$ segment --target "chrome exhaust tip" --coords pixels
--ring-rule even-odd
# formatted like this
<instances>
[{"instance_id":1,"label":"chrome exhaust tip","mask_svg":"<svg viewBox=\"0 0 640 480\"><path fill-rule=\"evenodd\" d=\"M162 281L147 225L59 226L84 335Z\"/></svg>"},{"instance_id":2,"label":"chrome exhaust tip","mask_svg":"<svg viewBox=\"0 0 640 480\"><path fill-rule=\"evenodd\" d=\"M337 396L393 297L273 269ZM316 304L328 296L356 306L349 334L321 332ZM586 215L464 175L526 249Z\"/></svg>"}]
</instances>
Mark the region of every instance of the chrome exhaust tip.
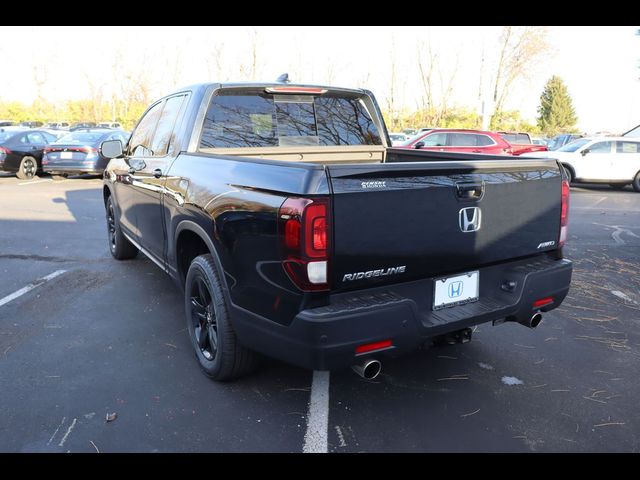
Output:
<instances>
[{"instance_id":1,"label":"chrome exhaust tip","mask_svg":"<svg viewBox=\"0 0 640 480\"><path fill-rule=\"evenodd\" d=\"M365 379L370 380L375 379L381 372L381 362L377 360L373 359L369 359L360 364L352 366L352 369L360 376Z\"/></svg>"},{"instance_id":2,"label":"chrome exhaust tip","mask_svg":"<svg viewBox=\"0 0 640 480\"><path fill-rule=\"evenodd\" d=\"M539 325L542 320L542 313L538 312L534 314L528 319L524 319L517 322L527 327L532 329L537 327Z\"/></svg>"},{"instance_id":3,"label":"chrome exhaust tip","mask_svg":"<svg viewBox=\"0 0 640 480\"><path fill-rule=\"evenodd\" d=\"M527 325L531 328L535 328L541 323L542 319L542 315L539 311L533 315L529 321L529 325Z\"/></svg>"}]
</instances>

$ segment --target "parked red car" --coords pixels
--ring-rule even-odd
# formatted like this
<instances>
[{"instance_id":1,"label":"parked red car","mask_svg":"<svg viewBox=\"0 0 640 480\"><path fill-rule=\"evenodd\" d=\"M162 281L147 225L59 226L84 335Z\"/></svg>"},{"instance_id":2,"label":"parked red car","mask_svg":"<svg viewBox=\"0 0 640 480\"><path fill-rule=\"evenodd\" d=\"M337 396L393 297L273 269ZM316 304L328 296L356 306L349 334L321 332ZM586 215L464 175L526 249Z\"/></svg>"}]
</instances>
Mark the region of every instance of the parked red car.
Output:
<instances>
[{"instance_id":1,"label":"parked red car","mask_svg":"<svg viewBox=\"0 0 640 480\"><path fill-rule=\"evenodd\" d=\"M532 145L535 149L529 148L523 145L513 146L507 142L496 133L487 131L462 129L434 129L422 135L414 137L397 148L405 148L468 153L476 153L514 155L520 155L533 151L541 150L540 146Z\"/></svg>"}]
</instances>

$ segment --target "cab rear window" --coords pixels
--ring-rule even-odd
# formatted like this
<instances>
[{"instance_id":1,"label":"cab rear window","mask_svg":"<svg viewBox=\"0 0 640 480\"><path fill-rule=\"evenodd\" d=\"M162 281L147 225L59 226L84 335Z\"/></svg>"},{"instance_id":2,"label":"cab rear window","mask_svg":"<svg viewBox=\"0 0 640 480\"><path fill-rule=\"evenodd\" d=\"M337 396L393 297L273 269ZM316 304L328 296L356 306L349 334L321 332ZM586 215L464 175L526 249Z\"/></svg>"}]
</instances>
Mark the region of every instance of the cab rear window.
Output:
<instances>
[{"instance_id":1,"label":"cab rear window","mask_svg":"<svg viewBox=\"0 0 640 480\"><path fill-rule=\"evenodd\" d=\"M294 146L382 145L381 139L377 129L363 102L357 95L349 96L327 93L321 96L305 95L273 95L261 92L255 93L224 91L213 97L205 118L200 144L200 148L282 147Z\"/></svg>"}]
</instances>

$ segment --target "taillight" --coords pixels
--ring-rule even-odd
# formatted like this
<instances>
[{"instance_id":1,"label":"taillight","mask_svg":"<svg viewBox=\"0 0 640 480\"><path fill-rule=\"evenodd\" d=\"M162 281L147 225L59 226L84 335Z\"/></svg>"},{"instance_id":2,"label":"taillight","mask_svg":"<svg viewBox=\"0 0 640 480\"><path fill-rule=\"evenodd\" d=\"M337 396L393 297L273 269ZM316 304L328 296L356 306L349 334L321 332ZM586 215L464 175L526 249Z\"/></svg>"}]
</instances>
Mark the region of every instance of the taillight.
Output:
<instances>
[{"instance_id":1,"label":"taillight","mask_svg":"<svg viewBox=\"0 0 640 480\"><path fill-rule=\"evenodd\" d=\"M48 153L52 151L52 148L46 147L43 149L43 153L45 154Z\"/></svg>"},{"instance_id":2,"label":"taillight","mask_svg":"<svg viewBox=\"0 0 640 480\"><path fill-rule=\"evenodd\" d=\"M317 198L288 198L279 209L279 234L281 238L283 256L283 267L292 281L301 291L320 291L329 289L328 275L330 246L330 206L328 198L319 197Z\"/></svg>"},{"instance_id":3,"label":"taillight","mask_svg":"<svg viewBox=\"0 0 640 480\"><path fill-rule=\"evenodd\" d=\"M570 187L568 181L563 179L562 181L561 194L561 217L560 221L561 229L560 227L559 247L563 247L566 242L568 235L569 206Z\"/></svg>"},{"instance_id":4,"label":"taillight","mask_svg":"<svg viewBox=\"0 0 640 480\"><path fill-rule=\"evenodd\" d=\"M10 154L11 152L11 150L5 147L0 146L0 154Z\"/></svg>"}]
</instances>

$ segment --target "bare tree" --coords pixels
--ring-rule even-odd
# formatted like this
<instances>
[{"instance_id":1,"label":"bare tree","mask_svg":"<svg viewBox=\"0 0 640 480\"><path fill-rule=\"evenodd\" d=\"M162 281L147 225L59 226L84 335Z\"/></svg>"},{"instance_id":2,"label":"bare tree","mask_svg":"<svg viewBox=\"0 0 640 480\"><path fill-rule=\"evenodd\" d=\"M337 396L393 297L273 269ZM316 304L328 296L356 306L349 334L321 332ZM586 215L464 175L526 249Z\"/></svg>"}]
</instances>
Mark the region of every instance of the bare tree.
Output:
<instances>
[{"instance_id":1,"label":"bare tree","mask_svg":"<svg viewBox=\"0 0 640 480\"><path fill-rule=\"evenodd\" d=\"M258 60L259 58L259 50L260 38L257 29L254 28L252 38L251 40L249 60L247 66L243 63L239 66L240 75L249 80L256 80L261 75L262 71L261 65Z\"/></svg>"},{"instance_id":2,"label":"bare tree","mask_svg":"<svg viewBox=\"0 0 640 480\"><path fill-rule=\"evenodd\" d=\"M218 43L213 46L210 52L207 56L206 59L207 66L210 74L211 79L220 82L225 81L229 78L224 74L223 63L223 57L224 43Z\"/></svg>"},{"instance_id":3,"label":"bare tree","mask_svg":"<svg viewBox=\"0 0 640 480\"><path fill-rule=\"evenodd\" d=\"M423 89L422 106L424 110L431 111L434 107L434 94L433 89L434 79L434 71L437 60L437 54L433 53L430 42L425 44L421 42L418 46L418 66L420 74L420 78Z\"/></svg>"},{"instance_id":4,"label":"bare tree","mask_svg":"<svg viewBox=\"0 0 640 480\"><path fill-rule=\"evenodd\" d=\"M454 64L450 71L446 72L440 61L439 55L433 51L430 41L427 43L422 43L418 45L418 68L423 91L422 100L422 109L423 113L421 121L433 125L438 125L442 120L449 110L449 105L453 92L456 77L458 72L460 51L456 51ZM436 100L438 92L440 97Z\"/></svg>"},{"instance_id":5,"label":"bare tree","mask_svg":"<svg viewBox=\"0 0 640 480\"><path fill-rule=\"evenodd\" d=\"M545 27L521 27L505 26L500 37L500 50L493 88L493 98L496 114L501 112L515 82L520 79L528 78L532 68L540 57L550 51L550 46L547 40L547 31Z\"/></svg>"}]
</instances>

